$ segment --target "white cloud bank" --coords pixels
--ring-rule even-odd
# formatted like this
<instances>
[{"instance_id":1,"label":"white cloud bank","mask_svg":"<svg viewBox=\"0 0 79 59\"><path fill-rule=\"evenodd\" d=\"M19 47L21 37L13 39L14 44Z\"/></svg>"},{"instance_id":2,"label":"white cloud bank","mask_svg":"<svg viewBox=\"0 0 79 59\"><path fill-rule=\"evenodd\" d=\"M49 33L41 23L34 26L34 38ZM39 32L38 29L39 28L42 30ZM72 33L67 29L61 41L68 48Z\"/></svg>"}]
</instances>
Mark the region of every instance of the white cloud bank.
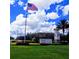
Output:
<instances>
[{"instance_id":1,"label":"white cloud bank","mask_svg":"<svg viewBox=\"0 0 79 59\"><path fill-rule=\"evenodd\" d=\"M64 0L28 0L28 3L32 3L36 6L38 6L36 7L40 10L46 9L49 9L51 7L49 7L51 4L58 3L62 2Z\"/></svg>"},{"instance_id":2,"label":"white cloud bank","mask_svg":"<svg viewBox=\"0 0 79 59\"><path fill-rule=\"evenodd\" d=\"M33 14L29 15L27 19L23 17L23 14L21 14L17 16L15 21L11 23L11 28L10 32L11 36L15 37L15 39L17 35L24 35L25 31L24 33L25 29L25 19L27 21L26 24L27 24L26 29L26 33L30 33L41 32L54 32L54 28L56 28L55 22L50 22L50 23L46 21L50 19L46 16L45 11L37 11L36 14Z\"/></svg>"}]
</instances>

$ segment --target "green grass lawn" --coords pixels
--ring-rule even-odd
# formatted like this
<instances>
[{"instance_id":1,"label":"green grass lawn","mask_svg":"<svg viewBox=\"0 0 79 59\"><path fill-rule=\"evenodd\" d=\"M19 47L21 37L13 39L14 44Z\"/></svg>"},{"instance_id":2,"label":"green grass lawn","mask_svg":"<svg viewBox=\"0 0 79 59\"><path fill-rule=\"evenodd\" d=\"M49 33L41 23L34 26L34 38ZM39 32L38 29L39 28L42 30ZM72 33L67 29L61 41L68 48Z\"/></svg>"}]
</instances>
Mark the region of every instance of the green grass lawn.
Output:
<instances>
[{"instance_id":1,"label":"green grass lawn","mask_svg":"<svg viewBox=\"0 0 79 59\"><path fill-rule=\"evenodd\" d=\"M11 48L10 52L11 50L10 55L10 59L69 59L69 46L67 45L54 45L40 46L42 45L38 46L12 46L12 44L10 50Z\"/></svg>"}]
</instances>

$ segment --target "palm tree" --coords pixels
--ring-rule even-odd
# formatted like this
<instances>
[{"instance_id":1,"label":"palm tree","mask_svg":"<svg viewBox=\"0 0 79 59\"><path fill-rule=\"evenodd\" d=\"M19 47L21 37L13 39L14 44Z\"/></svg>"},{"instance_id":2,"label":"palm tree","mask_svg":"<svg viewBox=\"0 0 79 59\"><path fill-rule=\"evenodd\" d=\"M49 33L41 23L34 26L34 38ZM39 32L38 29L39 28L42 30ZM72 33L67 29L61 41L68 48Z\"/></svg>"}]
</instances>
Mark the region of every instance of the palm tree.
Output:
<instances>
[{"instance_id":1,"label":"palm tree","mask_svg":"<svg viewBox=\"0 0 79 59\"><path fill-rule=\"evenodd\" d=\"M67 20L62 20L57 24L57 28L58 30L62 29L63 33L64 36L65 29L68 28L69 28L69 22L68 24Z\"/></svg>"}]
</instances>

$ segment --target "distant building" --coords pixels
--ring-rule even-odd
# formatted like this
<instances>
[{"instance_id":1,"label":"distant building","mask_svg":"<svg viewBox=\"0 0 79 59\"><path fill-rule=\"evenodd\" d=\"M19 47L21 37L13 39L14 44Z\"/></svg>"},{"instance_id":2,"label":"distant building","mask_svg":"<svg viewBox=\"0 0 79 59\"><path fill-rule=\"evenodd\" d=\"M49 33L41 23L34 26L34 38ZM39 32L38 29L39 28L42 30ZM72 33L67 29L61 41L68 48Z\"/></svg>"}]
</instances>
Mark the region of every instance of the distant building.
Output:
<instances>
[{"instance_id":1,"label":"distant building","mask_svg":"<svg viewBox=\"0 0 79 59\"><path fill-rule=\"evenodd\" d=\"M53 33L33 33L27 34L26 39L27 40L32 40L33 41L34 40L39 43L42 44L52 44L54 42L58 42L58 40L60 40L58 32L55 32L55 34ZM24 41L24 36L21 36L16 38L17 42L18 44L18 42L23 43Z\"/></svg>"},{"instance_id":2,"label":"distant building","mask_svg":"<svg viewBox=\"0 0 79 59\"><path fill-rule=\"evenodd\" d=\"M40 44L52 44L52 43L54 40L54 33L36 33L32 34L33 36L34 37L37 39Z\"/></svg>"}]
</instances>

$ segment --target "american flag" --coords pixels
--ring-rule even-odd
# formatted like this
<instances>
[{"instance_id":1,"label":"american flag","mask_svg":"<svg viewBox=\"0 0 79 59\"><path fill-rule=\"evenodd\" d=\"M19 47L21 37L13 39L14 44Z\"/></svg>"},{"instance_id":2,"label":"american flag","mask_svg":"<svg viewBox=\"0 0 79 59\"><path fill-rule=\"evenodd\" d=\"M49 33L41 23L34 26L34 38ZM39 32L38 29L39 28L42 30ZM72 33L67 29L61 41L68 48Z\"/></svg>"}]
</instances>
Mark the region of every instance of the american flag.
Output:
<instances>
[{"instance_id":1,"label":"american flag","mask_svg":"<svg viewBox=\"0 0 79 59\"><path fill-rule=\"evenodd\" d=\"M34 4L30 3L28 3L27 8L27 10L37 11L38 9Z\"/></svg>"}]
</instances>

